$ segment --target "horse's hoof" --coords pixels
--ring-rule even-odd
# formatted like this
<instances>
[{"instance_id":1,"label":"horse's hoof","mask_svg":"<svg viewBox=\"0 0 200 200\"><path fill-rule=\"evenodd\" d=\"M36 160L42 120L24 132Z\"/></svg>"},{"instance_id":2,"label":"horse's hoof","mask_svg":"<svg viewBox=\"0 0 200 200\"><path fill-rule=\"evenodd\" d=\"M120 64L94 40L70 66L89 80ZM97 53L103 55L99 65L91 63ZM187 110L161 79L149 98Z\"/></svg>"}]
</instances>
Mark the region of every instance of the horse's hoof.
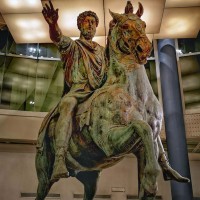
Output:
<instances>
[{"instance_id":1,"label":"horse's hoof","mask_svg":"<svg viewBox=\"0 0 200 200\"><path fill-rule=\"evenodd\" d=\"M179 182L186 183L190 182L190 179L187 178L182 176L176 171L169 166L168 169L164 169L163 172L163 176L165 181L172 180Z\"/></svg>"}]
</instances>

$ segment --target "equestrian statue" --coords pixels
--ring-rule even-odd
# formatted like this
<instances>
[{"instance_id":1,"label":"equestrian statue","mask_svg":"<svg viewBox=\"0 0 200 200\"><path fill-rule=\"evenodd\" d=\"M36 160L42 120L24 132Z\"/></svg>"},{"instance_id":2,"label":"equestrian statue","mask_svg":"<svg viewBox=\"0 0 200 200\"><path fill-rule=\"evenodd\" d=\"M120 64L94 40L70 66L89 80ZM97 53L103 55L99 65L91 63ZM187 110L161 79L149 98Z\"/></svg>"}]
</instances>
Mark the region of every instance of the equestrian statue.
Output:
<instances>
[{"instance_id":1,"label":"equestrian statue","mask_svg":"<svg viewBox=\"0 0 200 200\"><path fill-rule=\"evenodd\" d=\"M143 6L139 2L139 7L136 13L134 13L132 4L128 0L124 14L120 14L110 11L112 19L109 25L109 31L107 39L107 44L105 49L92 40L95 34L99 21L97 16L94 12L90 11L83 12L78 16L77 23L80 33L80 39L73 41L68 37L63 35L58 25L58 9L55 10L50 0L44 7L42 13L49 26L50 37L59 50L64 67L65 91L60 101L56 107L52 109L44 119L40 129L37 142L36 165L38 180L39 180L36 200L44 200L53 184L61 178L76 177L84 186L84 200L93 200L96 192L99 175L102 170L118 163L128 154L133 154L137 157L138 165L138 192L140 200L154 200L157 192L157 176L162 169L164 180L174 180L180 182L189 182L188 178L181 176L178 172L171 168L167 158L159 135L161 130L163 116L163 112L159 102L154 94L146 73L144 66L151 51L152 46L145 33L146 23L140 19L143 13Z\"/></svg>"}]
</instances>

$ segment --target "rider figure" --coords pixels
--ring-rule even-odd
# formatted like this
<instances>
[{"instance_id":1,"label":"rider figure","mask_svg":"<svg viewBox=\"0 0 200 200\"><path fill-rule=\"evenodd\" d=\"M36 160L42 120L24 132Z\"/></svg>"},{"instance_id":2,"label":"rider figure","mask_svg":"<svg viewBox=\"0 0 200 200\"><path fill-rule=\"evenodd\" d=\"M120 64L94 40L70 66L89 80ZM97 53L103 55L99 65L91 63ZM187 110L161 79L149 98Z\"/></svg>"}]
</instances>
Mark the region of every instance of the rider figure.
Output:
<instances>
[{"instance_id":1,"label":"rider figure","mask_svg":"<svg viewBox=\"0 0 200 200\"><path fill-rule=\"evenodd\" d=\"M78 40L74 41L68 37L62 35L61 31L57 23L58 19L58 9L55 10L50 0L49 5L45 3L42 13L49 26L50 37L52 41L56 44L61 55L61 59L64 65L65 84L70 88L69 92L63 96L58 106L59 113L59 117L58 121L56 125L55 134L55 159L51 181L55 181L62 177L68 177L69 173L66 167L65 160L65 153L67 152L69 140L72 134L72 122L74 115L75 110L78 104L86 100L91 96L93 92L103 84L105 77L105 71L106 67L104 55L104 48L92 40L96 32L96 27L98 26L99 20L97 16L94 12L90 11L86 11L80 14L77 19L77 24L80 31L80 37Z\"/></svg>"}]
</instances>

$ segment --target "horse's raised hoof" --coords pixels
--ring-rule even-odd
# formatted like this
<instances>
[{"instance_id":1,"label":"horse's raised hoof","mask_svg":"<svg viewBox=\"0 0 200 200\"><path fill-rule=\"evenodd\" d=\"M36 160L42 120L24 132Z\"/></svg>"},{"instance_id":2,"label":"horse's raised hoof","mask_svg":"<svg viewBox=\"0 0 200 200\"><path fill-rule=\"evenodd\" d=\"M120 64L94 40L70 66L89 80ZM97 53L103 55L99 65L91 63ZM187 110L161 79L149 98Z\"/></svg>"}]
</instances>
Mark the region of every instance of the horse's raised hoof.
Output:
<instances>
[{"instance_id":1,"label":"horse's raised hoof","mask_svg":"<svg viewBox=\"0 0 200 200\"><path fill-rule=\"evenodd\" d=\"M163 176L165 181L172 180L179 182L186 183L190 182L190 179L187 178L182 176L176 171L169 166L167 167L169 168L163 169Z\"/></svg>"}]
</instances>

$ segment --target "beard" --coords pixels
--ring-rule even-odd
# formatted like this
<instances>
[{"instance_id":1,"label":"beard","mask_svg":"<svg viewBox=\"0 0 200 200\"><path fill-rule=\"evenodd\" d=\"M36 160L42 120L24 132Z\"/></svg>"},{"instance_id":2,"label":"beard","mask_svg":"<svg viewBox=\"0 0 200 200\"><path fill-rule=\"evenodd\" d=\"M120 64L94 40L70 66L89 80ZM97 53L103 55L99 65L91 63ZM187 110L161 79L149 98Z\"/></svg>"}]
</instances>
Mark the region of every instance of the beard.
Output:
<instances>
[{"instance_id":1,"label":"beard","mask_svg":"<svg viewBox=\"0 0 200 200\"><path fill-rule=\"evenodd\" d=\"M96 32L96 29L94 29L82 28L81 31L81 35L87 40L89 40L93 38Z\"/></svg>"}]
</instances>

